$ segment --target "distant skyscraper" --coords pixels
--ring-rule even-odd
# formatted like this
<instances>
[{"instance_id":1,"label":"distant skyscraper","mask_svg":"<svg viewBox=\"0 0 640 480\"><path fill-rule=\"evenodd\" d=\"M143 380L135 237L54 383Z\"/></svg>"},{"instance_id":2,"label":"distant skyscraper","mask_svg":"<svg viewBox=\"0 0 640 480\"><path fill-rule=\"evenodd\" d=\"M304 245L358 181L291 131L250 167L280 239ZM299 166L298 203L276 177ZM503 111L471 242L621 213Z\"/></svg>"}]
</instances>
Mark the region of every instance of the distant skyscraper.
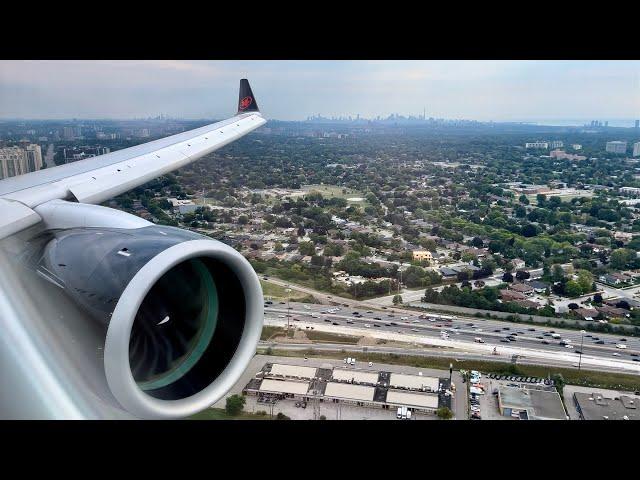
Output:
<instances>
[{"instance_id":1,"label":"distant skyscraper","mask_svg":"<svg viewBox=\"0 0 640 480\"><path fill-rule=\"evenodd\" d=\"M607 152L616 153L626 153L627 146L627 142L625 141L610 141L606 143L606 150Z\"/></svg>"},{"instance_id":2,"label":"distant skyscraper","mask_svg":"<svg viewBox=\"0 0 640 480\"><path fill-rule=\"evenodd\" d=\"M605 127L608 127L608 121L605 121L604 124Z\"/></svg>"},{"instance_id":3,"label":"distant skyscraper","mask_svg":"<svg viewBox=\"0 0 640 480\"><path fill-rule=\"evenodd\" d=\"M636 142L633 146L633 157L635 157L640 156L640 142Z\"/></svg>"},{"instance_id":4,"label":"distant skyscraper","mask_svg":"<svg viewBox=\"0 0 640 480\"><path fill-rule=\"evenodd\" d=\"M640 128L640 120L635 120L635 127L636 129Z\"/></svg>"},{"instance_id":5,"label":"distant skyscraper","mask_svg":"<svg viewBox=\"0 0 640 480\"><path fill-rule=\"evenodd\" d=\"M66 140L70 140L75 138L74 134L74 130L73 127L63 127L63 138Z\"/></svg>"},{"instance_id":6,"label":"distant skyscraper","mask_svg":"<svg viewBox=\"0 0 640 480\"><path fill-rule=\"evenodd\" d=\"M528 148L541 149L547 149L549 146L548 142L531 142L525 144L525 148L530 149Z\"/></svg>"},{"instance_id":7,"label":"distant skyscraper","mask_svg":"<svg viewBox=\"0 0 640 480\"><path fill-rule=\"evenodd\" d=\"M17 146L0 148L0 179L7 178L39 170L42 168L42 158L40 146L35 144L29 144L22 148Z\"/></svg>"},{"instance_id":8,"label":"distant skyscraper","mask_svg":"<svg viewBox=\"0 0 640 480\"><path fill-rule=\"evenodd\" d=\"M41 149L40 145L36 144L30 144L25 146L25 150L27 158L27 164L28 172L32 172L42 169L43 163Z\"/></svg>"}]
</instances>

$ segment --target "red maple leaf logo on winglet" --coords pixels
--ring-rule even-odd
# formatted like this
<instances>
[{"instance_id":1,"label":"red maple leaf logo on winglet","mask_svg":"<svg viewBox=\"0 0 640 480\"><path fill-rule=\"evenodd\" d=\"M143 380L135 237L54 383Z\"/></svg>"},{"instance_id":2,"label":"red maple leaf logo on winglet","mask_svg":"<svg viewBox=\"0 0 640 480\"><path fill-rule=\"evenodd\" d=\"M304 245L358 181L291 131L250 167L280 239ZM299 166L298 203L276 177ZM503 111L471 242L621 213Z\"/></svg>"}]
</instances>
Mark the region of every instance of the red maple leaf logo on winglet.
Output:
<instances>
[{"instance_id":1,"label":"red maple leaf logo on winglet","mask_svg":"<svg viewBox=\"0 0 640 480\"><path fill-rule=\"evenodd\" d=\"M244 110L249 107L252 103L252 97L248 96L246 96L240 100L239 107L240 110Z\"/></svg>"}]
</instances>

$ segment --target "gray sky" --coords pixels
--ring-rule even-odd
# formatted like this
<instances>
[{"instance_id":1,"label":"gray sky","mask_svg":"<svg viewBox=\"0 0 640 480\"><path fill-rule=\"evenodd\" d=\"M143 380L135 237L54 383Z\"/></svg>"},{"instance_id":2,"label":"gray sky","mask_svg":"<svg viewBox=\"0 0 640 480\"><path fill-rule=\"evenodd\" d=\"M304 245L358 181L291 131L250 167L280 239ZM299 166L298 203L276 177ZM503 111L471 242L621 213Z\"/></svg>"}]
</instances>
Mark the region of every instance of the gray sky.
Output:
<instances>
[{"instance_id":1,"label":"gray sky","mask_svg":"<svg viewBox=\"0 0 640 480\"><path fill-rule=\"evenodd\" d=\"M640 119L640 61L0 61L0 118L127 118L155 116L161 113L186 118L220 118L235 113L239 77L249 78L260 108L268 118L287 120L305 119L309 115L360 115L366 117L394 113L418 115L426 106L427 116L484 120L591 119Z\"/></svg>"}]
</instances>

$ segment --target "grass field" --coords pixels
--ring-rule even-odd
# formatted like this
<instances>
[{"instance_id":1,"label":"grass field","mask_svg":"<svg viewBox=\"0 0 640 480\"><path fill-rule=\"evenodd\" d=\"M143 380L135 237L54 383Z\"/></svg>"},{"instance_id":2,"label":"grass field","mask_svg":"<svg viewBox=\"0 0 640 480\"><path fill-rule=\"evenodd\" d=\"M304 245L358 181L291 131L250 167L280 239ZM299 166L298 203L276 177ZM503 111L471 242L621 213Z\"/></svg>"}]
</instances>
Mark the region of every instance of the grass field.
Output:
<instances>
[{"instance_id":1,"label":"grass field","mask_svg":"<svg viewBox=\"0 0 640 480\"><path fill-rule=\"evenodd\" d=\"M313 185L306 185L302 187L305 191L311 192L315 191L321 193L326 198L331 198L335 197L339 198L343 198L349 202L349 204L364 206L368 204L363 195L360 191L343 187L332 185L321 185L315 184ZM351 198L362 198L363 200L358 201L348 200ZM342 192L346 189L346 193Z\"/></svg>"},{"instance_id":2,"label":"grass field","mask_svg":"<svg viewBox=\"0 0 640 480\"><path fill-rule=\"evenodd\" d=\"M288 297L292 301L307 303L317 303L314 297L303 292L291 288L291 292L287 293L285 287L262 280L260 280L264 297L269 297L278 301L286 301Z\"/></svg>"},{"instance_id":3,"label":"grass field","mask_svg":"<svg viewBox=\"0 0 640 480\"><path fill-rule=\"evenodd\" d=\"M514 365L510 363L478 360L461 360L457 361L453 358L433 357L376 353L359 353L349 352L358 361L410 366L421 368L430 368L448 370L450 362L456 370L464 369L468 370L473 369L486 373L507 374L526 376L544 377L558 373L562 374L567 384L586 386L627 391L640 390L640 377L633 375L604 372L566 368L532 365ZM344 353L338 350L317 352L311 349L300 351L295 351L272 349L271 355L298 357L305 356L338 359L344 358Z\"/></svg>"},{"instance_id":4,"label":"grass field","mask_svg":"<svg viewBox=\"0 0 640 480\"><path fill-rule=\"evenodd\" d=\"M306 337L313 341L324 342L336 343L353 344L357 344L361 337L347 335L343 335L329 332L325 332L313 330L308 330L310 331L305 331Z\"/></svg>"},{"instance_id":5,"label":"grass field","mask_svg":"<svg viewBox=\"0 0 640 480\"><path fill-rule=\"evenodd\" d=\"M241 412L239 415L235 416L228 415L224 409L218 408L209 408L188 418L194 420L269 420L269 415L258 415L246 412Z\"/></svg>"},{"instance_id":6,"label":"grass field","mask_svg":"<svg viewBox=\"0 0 640 480\"><path fill-rule=\"evenodd\" d=\"M281 327L271 326L263 326L262 332L261 335L261 340L267 340L274 336L275 335L284 335L285 331L285 329Z\"/></svg>"}]
</instances>

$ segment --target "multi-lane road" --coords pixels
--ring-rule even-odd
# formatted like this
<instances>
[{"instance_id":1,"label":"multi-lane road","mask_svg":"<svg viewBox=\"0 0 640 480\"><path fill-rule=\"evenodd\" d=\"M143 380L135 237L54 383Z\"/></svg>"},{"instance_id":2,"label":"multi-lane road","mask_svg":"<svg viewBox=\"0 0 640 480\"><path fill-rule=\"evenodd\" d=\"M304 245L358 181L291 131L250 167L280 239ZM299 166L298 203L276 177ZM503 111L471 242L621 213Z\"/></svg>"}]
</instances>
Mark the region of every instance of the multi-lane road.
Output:
<instances>
[{"instance_id":1,"label":"multi-lane road","mask_svg":"<svg viewBox=\"0 0 640 480\"><path fill-rule=\"evenodd\" d=\"M452 346L458 349L473 346L474 351L492 355L494 347L497 354L507 354L522 350L555 353L555 357L567 359L576 364L607 369L618 364L625 370L635 370L640 372L640 338L585 332L584 335L579 331L477 318L465 318L451 315L423 314L393 308L379 309L344 306L351 303L347 301L338 306L313 304L291 303L289 312L285 302L265 303L265 317L268 324L281 324L288 320L293 325L298 324L319 329L348 332L360 335L367 331L373 336L395 338L402 340L421 339L437 345ZM561 342L567 343L574 348L565 347ZM553 338L554 333L561 338ZM627 348L618 348L622 344Z\"/></svg>"}]
</instances>

